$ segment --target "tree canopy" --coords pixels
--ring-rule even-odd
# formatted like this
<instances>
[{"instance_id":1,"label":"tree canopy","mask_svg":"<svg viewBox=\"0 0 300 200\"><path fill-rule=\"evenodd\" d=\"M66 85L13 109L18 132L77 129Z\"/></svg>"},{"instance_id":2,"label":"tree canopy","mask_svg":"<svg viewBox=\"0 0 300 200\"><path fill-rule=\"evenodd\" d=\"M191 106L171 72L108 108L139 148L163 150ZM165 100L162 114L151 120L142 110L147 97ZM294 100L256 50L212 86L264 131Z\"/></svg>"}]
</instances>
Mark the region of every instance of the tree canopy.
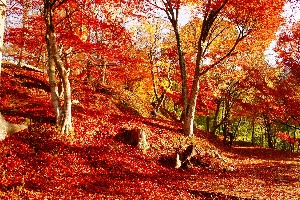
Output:
<instances>
[{"instance_id":1,"label":"tree canopy","mask_svg":"<svg viewBox=\"0 0 300 200\"><path fill-rule=\"evenodd\" d=\"M157 190L158 185L149 174L162 170L165 177L158 177L165 183L171 183L166 178L168 173L174 173L175 180L182 175L180 171L196 167L197 176L204 172L210 175L237 170L235 184L248 173L257 175L260 179L250 179L260 186L288 179L296 186L300 183L293 177L286 178L275 166L281 164L276 157L284 158L275 149L296 152L300 152L300 95L300 67L300 20L284 9L298 9L297 1L275 0L135 0L131 1L125 0L0 0L0 60L3 54L1 71L0 104L1 123L5 125L0 131L3 142L0 167L5 172L0 182L0 198L2 191L17 187L29 197L28 191L37 190L33 193L46 194L44 184L56 192L59 176L51 174L53 169L67 177L70 173L67 189L81 188L75 192L85 196L89 193L99 198L114 192L113 198L130 195L122 193L116 177L107 189L100 179L85 186L92 177L112 177L115 171L121 170L117 175L132 181L151 182L151 188ZM255 160L256 167L262 171L270 168L280 174L280 178L271 176L272 180L257 172L244 157ZM31 173L34 165L41 167L45 161L45 176L54 182L50 182L39 176L36 181L34 176L43 172ZM206 193L192 192L185 188L185 197L207 197ZM13 184L15 162L27 170L16 169L20 180ZM292 154L286 154L293 164L288 168L298 169ZM188 182L194 184L191 171L187 176ZM141 190L138 197L145 198L155 195L146 195ZM264 156L275 165L266 166ZM105 190L106 194L95 194L95 190ZM51 159L65 164L54 166ZM272 153L256 156L264 150ZM238 145L252 146L242 150ZM123 170L132 175L124 177ZM135 178L144 173L143 180ZM176 192L172 191L169 197L174 197ZM244 175L243 166L248 167ZM291 177L296 175L290 169ZM79 171L78 165L86 172ZM112 165L121 165L120 169ZM218 194L214 197L225 197ZM143 163L135 164L144 159Z\"/></svg>"}]
</instances>

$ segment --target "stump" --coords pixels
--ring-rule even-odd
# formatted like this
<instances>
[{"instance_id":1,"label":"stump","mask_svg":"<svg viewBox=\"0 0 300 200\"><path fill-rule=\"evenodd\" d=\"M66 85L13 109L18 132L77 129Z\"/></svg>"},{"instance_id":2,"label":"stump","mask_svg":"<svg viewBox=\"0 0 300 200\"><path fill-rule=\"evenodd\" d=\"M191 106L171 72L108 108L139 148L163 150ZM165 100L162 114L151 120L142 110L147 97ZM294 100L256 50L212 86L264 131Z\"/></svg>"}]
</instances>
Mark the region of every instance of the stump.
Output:
<instances>
[{"instance_id":1,"label":"stump","mask_svg":"<svg viewBox=\"0 0 300 200\"><path fill-rule=\"evenodd\" d=\"M176 164L175 168L181 168L179 167L189 168L193 167L192 158L194 158L197 154L195 147L195 145L189 145L185 150L181 152L179 151L176 152Z\"/></svg>"},{"instance_id":2,"label":"stump","mask_svg":"<svg viewBox=\"0 0 300 200\"><path fill-rule=\"evenodd\" d=\"M136 146L140 149L144 151L150 148L150 146L148 142L147 141L147 137L146 133L143 129L139 128L134 128L136 129L123 129L120 134L116 136L116 139L124 143L130 144L131 145Z\"/></svg>"},{"instance_id":3,"label":"stump","mask_svg":"<svg viewBox=\"0 0 300 200\"><path fill-rule=\"evenodd\" d=\"M138 129L137 132L137 144L138 148L145 151L146 150L150 148L150 146L147 141L147 136L144 130L142 129Z\"/></svg>"}]
</instances>

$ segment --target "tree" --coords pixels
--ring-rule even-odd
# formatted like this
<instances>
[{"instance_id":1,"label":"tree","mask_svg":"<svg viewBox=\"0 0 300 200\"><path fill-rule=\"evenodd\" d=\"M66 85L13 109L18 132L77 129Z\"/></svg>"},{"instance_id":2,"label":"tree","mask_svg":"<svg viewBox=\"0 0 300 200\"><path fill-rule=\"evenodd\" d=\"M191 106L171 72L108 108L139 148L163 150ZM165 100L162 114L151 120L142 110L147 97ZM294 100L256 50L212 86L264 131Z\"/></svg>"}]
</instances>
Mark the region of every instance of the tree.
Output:
<instances>
[{"instance_id":1,"label":"tree","mask_svg":"<svg viewBox=\"0 0 300 200\"><path fill-rule=\"evenodd\" d=\"M61 127L61 133L68 133L70 128L72 127L71 112L71 87L69 79L70 67L70 58L68 58L68 54L72 54L73 50L81 53L80 57L82 56L88 58L82 60L88 60L92 58L89 56L91 50L96 52L96 54L102 53L106 50L103 46L105 43L108 47L114 44L110 43L107 44L107 41L113 41L117 37L118 39L117 33L122 34L124 30L121 26L116 26L119 22L115 18L111 19L111 16L105 16L111 11L110 7L102 11L106 18L107 22L105 23L100 20L97 15L92 12L87 12L86 8L99 6L91 1L66 1L68 0L54 1L44 0L44 17L46 25L46 41L48 54L49 70L49 78L51 89L51 95L57 120L57 124ZM113 60L114 56L108 54L109 60L105 60L105 54L100 57L103 70L102 71L102 85L106 80L105 70L107 61ZM60 107L59 100L59 88L55 79L55 73L57 69L63 93L63 105ZM56 29L59 29L61 35L62 35L60 47L59 47L56 35L57 35ZM59 26L55 24L55 20L57 24L67 19L67 20L64 24ZM98 33L99 25L96 24L99 23L102 27L101 33ZM120 38L124 41L119 43L121 44L127 40L125 36ZM83 20L85 16L90 16L89 20ZM64 50L64 55L60 54L60 49ZM111 22L114 25L110 25L110 20L118 22ZM103 44L99 38L100 37L104 40ZM76 56L73 56L72 59L76 60ZM92 35L93 31L95 32L95 36ZM115 48L111 48L109 53ZM105 32L103 31L106 29L110 29Z\"/></svg>"},{"instance_id":2,"label":"tree","mask_svg":"<svg viewBox=\"0 0 300 200\"><path fill-rule=\"evenodd\" d=\"M72 126L71 103L71 88L69 78L69 72L65 65L60 56L56 39L56 35L55 26L53 20L56 5L57 7L60 4L64 3L64 1L56 1L44 0L44 17L46 25L46 39L48 55L49 71L48 71L51 90L52 103L53 103L55 111L57 123L60 127L62 133L68 134ZM55 67L57 68L59 76L61 80L63 91L63 97L64 99L62 108L60 107L59 102L58 89L55 78Z\"/></svg>"},{"instance_id":3,"label":"tree","mask_svg":"<svg viewBox=\"0 0 300 200\"><path fill-rule=\"evenodd\" d=\"M299 92L300 78L299 80L300 72L300 41L299 43L300 35L300 26L299 22L289 22L288 20L284 27L283 25L282 31L279 35L275 49L278 56L277 63L277 68L279 72L279 80L277 86L278 94L276 97L277 101L281 103L282 111L280 117L277 121L281 124L282 128L281 131L286 132L284 137L284 133L280 132L277 136L289 142L290 138L289 133L289 129L295 129L293 141L297 141L295 133L299 126L299 122L300 118L299 112L300 105ZM288 140L285 139L289 138Z\"/></svg>"},{"instance_id":4,"label":"tree","mask_svg":"<svg viewBox=\"0 0 300 200\"><path fill-rule=\"evenodd\" d=\"M292 24L290 28L286 27L284 32L281 33L277 43L276 52L277 52L280 59L278 63L279 66L282 70L282 77L283 79L290 78L292 78L289 80L293 80L297 81L294 83L300 83L300 78L299 80L300 74L300 44L299 40L300 36L299 30L300 32L300 23L298 22Z\"/></svg>"},{"instance_id":5,"label":"tree","mask_svg":"<svg viewBox=\"0 0 300 200\"><path fill-rule=\"evenodd\" d=\"M234 52L239 43L247 37L250 33L255 34L255 31L259 31L259 26L265 25L269 23L275 23L267 20L274 16L280 18L279 14L285 1L270 2L258 1L253 2L237 1L231 1L227 0L221 1L186 1L185 4L179 0L174 1L170 0L153 1L147 0L147 3L157 9L164 11L169 21L172 25L177 44L178 59L181 72L182 86L184 131L186 135L193 136L193 126L196 108L197 97L199 92L200 78L210 70L221 65L226 61L228 62L230 57L239 52ZM202 15L201 31L197 39L197 50L194 56L195 71L192 75L193 82L190 93L187 82L188 77L185 58L182 46L182 42L178 27L179 17L179 13L182 6L190 4ZM228 29L234 29L235 33L225 37L221 34ZM220 44L219 48L216 44Z\"/></svg>"},{"instance_id":6,"label":"tree","mask_svg":"<svg viewBox=\"0 0 300 200\"><path fill-rule=\"evenodd\" d=\"M45 34L45 24L42 16L41 1L37 0L20 1L18 0L8 0L8 5L11 9L8 10L7 27L5 37L6 43L6 47L10 49L10 52L6 55L10 60L14 59L13 60L16 64L21 65L27 64L38 67L43 70L47 67L46 59L47 61L46 50L46 44L44 36Z\"/></svg>"},{"instance_id":7,"label":"tree","mask_svg":"<svg viewBox=\"0 0 300 200\"><path fill-rule=\"evenodd\" d=\"M131 12L129 7L125 7L128 2L120 2L116 5L114 0L110 1L98 1L82 0L78 1L72 0L32 0L30 1L14 0L9 2L13 6L12 12L21 18L18 25L9 27L7 37L8 45L22 49L14 56L26 63L42 68L47 68L51 90L51 97L55 112L57 125L63 133L68 133L72 127L71 98L71 85L70 76L74 81L77 77L81 77L88 73L86 68L96 68L94 75L98 77L101 76L105 83L108 78L108 72L114 71L109 69L110 63L116 63L114 75L119 74L117 77L125 77L120 71L120 68L133 60L128 59L128 54L123 53L128 47L132 46L129 41L129 34L126 34L124 16Z\"/></svg>"}]
</instances>

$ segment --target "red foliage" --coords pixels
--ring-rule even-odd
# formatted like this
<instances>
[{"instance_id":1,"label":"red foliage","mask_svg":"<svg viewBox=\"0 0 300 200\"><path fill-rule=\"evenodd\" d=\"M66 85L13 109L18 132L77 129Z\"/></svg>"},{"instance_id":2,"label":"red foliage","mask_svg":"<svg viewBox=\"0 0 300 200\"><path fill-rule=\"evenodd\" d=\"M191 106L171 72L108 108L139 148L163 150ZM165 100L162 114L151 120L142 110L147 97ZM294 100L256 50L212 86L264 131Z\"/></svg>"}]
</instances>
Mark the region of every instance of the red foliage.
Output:
<instances>
[{"instance_id":1,"label":"red foliage","mask_svg":"<svg viewBox=\"0 0 300 200\"><path fill-rule=\"evenodd\" d=\"M291 136L285 133L279 132L275 134L277 135L276 136L285 141L292 144L295 144L295 139L290 137Z\"/></svg>"},{"instance_id":2,"label":"red foliage","mask_svg":"<svg viewBox=\"0 0 300 200\"><path fill-rule=\"evenodd\" d=\"M31 118L31 124L28 129L8 137L3 141L0 147L0 197L6 199L42 199L46 198L57 199L65 199L66 197L74 199L99 199L103 198L114 199L126 199L130 198L143 199L159 198L170 199L175 199L179 196L186 199L199 198L215 198L230 199L239 197L244 198L258 197L269 198L272 192L273 197L279 198L283 188L286 192L287 183L292 187L284 197L292 197L299 194L296 188L299 181L294 178L299 167L293 159L297 158L298 154L291 155L272 150L250 148L246 149L223 149L223 153L235 159L237 169L233 172L223 172L206 168L197 168L189 170L177 169L162 165L158 160L164 155L170 155L170 142L182 132L180 123L138 117L120 112L113 102L111 94L107 93L99 94L87 86L74 84L74 99L79 99L79 104L73 105L73 122L76 134L71 139L56 132L52 124L53 120L52 107L50 102L48 85L45 77L42 73L25 69L4 65L2 76L3 87L0 88L1 99L0 110L7 120L17 123L22 119ZM136 147L116 139L116 136L126 127L143 127L147 131L150 144L155 145L145 154L141 153ZM209 139L204 132L197 133L204 147L209 140L216 141L215 139ZM285 164L281 160L288 160L293 165ZM290 172L283 176L282 171ZM213 165L218 169L218 162ZM262 159L266 159L266 163L262 163ZM31 80L35 84L28 84Z\"/></svg>"},{"instance_id":3,"label":"red foliage","mask_svg":"<svg viewBox=\"0 0 300 200\"><path fill-rule=\"evenodd\" d=\"M237 147L230 149L220 145L218 140L205 132L197 131L195 139L203 151L209 152L211 148L221 149L224 159L235 162L236 170L232 172L224 171L216 159L208 159L209 155L203 154L203 160L209 162L209 167L199 167L185 170L163 165L158 161L164 156L172 156L182 139L182 123L141 117L133 114L129 109L118 106L116 102L121 101L122 94L114 95L117 89L100 88L83 81L89 72L94 78L100 77L99 68L103 61L116 64L107 68L107 76L117 85L118 81L135 80L150 76L144 67L146 55L138 53L132 45L121 16L113 18L112 11L105 6L106 3L115 3L115 8L123 8L125 3L131 5L133 1L110 1L68 0L61 4L56 13L68 12L69 16L56 15L55 20L59 45L63 46L64 50L71 49L69 67L82 70L77 75L71 74L73 100L79 101L72 106L74 132L67 136L61 135L56 131L47 75L42 72L20 68L14 65L3 65L3 71L1 75L0 101L0 111L8 121L16 123L29 119L29 129L20 132L10 136L0 143L0 198L13 199L182 199L196 199L279 198L293 198L299 195L299 154L294 154L256 147L241 148ZM234 109L236 113L250 116L267 114L277 120L287 109L297 105L295 98L284 98L291 106L284 107L281 101L284 95L277 95L282 91L288 91L290 85L281 84L281 90L270 87L259 69L252 69L240 64L248 73L238 85L239 89L249 91L254 88L257 92L250 103L234 99L217 87L224 81L232 81L231 77L221 80L207 79L201 82L198 105L202 115L215 109L215 100L221 96L236 101L240 107ZM27 61L38 64L41 55L45 52L43 19L36 16L28 16L25 21L28 26L10 28L6 37L8 43L24 48L28 53L23 55ZM151 148L144 154L134 146L117 138L125 128L141 127L146 130ZM239 20L253 11L256 18L264 22L264 16L274 9L263 11L269 6L273 6L284 1L275 1L271 4L262 4L259 8L251 1L228 1L243 8L235 19ZM26 1L20 0L9 12L21 15L24 11ZM86 10L94 3L100 4L101 16L96 17ZM161 55L175 63L176 54L174 48L169 48ZM180 92L169 92L167 96L174 99L175 104L180 105L182 101ZM84 37L94 37L96 31L100 33L101 41L87 40ZM213 9L225 1L216 0L206 8ZM34 0L30 6L40 9L41 1ZM235 15L229 4L224 15ZM278 133L278 137L292 141L286 134ZM135 10L130 7L125 7L123 14ZM179 1L171 1L172 7L179 7ZM179 79L176 73L172 78ZM85 28L90 32L86 35ZM188 62L188 67L193 62ZM274 23L274 28L278 23ZM289 59L285 57L289 64Z\"/></svg>"}]
</instances>

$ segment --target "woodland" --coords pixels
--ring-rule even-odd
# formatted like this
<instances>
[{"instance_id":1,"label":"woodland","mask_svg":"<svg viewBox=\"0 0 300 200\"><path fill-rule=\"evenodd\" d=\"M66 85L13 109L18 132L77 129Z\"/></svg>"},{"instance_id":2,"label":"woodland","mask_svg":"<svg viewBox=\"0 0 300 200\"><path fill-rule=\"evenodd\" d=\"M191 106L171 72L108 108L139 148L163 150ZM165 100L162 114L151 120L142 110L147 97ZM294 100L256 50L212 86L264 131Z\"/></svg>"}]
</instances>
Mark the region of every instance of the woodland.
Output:
<instances>
[{"instance_id":1,"label":"woodland","mask_svg":"<svg viewBox=\"0 0 300 200\"><path fill-rule=\"evenodd\" d=\"M295 15L300 9L298 0L91 0L0 0L0 117L0 199L300 199L300 80L300 25L299 16Z\"/></svg>"}]
</instances>

